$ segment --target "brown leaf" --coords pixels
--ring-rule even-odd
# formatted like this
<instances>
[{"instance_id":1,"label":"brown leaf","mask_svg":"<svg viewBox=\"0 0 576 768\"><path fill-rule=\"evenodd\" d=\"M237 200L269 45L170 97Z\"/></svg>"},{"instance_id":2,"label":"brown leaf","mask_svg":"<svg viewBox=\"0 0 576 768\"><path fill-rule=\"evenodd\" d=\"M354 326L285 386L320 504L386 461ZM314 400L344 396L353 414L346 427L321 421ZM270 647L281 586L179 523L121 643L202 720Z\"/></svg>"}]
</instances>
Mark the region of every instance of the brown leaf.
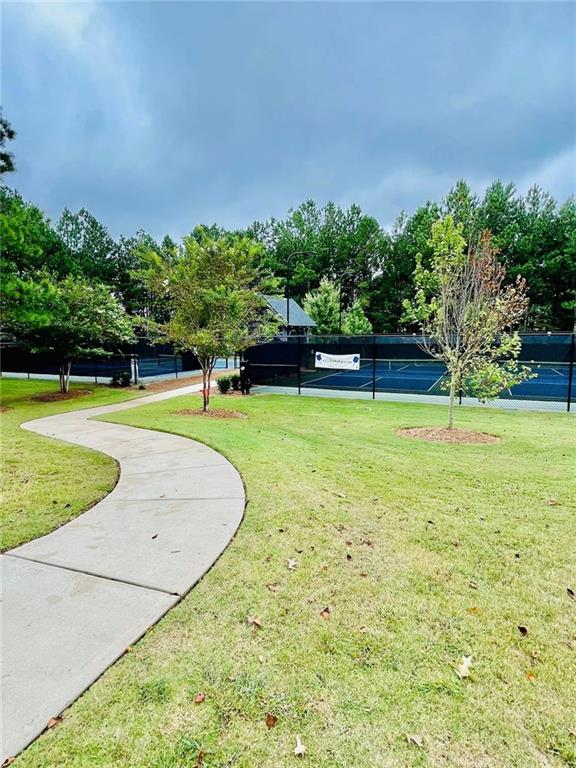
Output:
<instances>
[{"instance_id":1,"label":"brown leaf","mask_svg":"<svg viewBox=\"0 0 576 768\"><path fill-rule=\"evenodd\" d=\"M204 702L206 697L204 692L198 692L194 698L194 703L196 704L200 704Z\"/></svg>"},{"instance_id":2,"label":"brown leaf","mask_svg":"<svg viewBox=\"0 0 576 768\"><path fill-rule=\"evenodd\" d=\"M270 729L276 726L278 719L275 715L271 713L267 713L265 718L266 726Z\"/></svg>"},{"instance_id":3,"label":"brown leaf","mask_svg":"<svg viewBox=\"0 0 576 768\"><path fill-rule=\"evenodd\" d=\"M531 681L532 681L535 679L535 675L531 672L527 672L526 675L527 679Z\"/></svg>"},{"instance_id":4,"label":"brown leaf","mask_svg":"<svg viewBox=\"0 0 576 768\"><path fill-rule=\"evenodd\" d=\"M555 498L550 498L547 500L547 504L550 506L555 506L560 505L560 501Z\"/></svg>"},{"instance_id":5,"label":"brown leaf","mask_svg":"<svg viewBox=\"0 0 576 768\"><path fill-rule=\"evenodd\" d=\"M456 674L462 679L469 677L469 672L472 661L473 656L463 656L462 662L455 670Z\"/></svg>"},{"instance_id":6,"label":"brown leaf","mask_svg":"<svg viewBox=\"0 0 576 768\"><path fill-rule=\"evenodd\" d=\"M420 748L423 748L424 744L423 737L419 735L411 734L406 734L407 743L415 745Z\"/></svg>"},{"instance_id":7,"label":"brown leaf","mask_svg":"<svg viewBox=\"0 0 576 768\"><path fill-rule=\"evenodd\" d=\"M320 616L325 620L329 620L330 618L330 610L329 606L327 606L320 612Z\"/></svg>"},{"instance_id":8,"label":"brown leaf","mask_svg":"<svg viewBox=\"0 0 576 768\"><path fill-rule=\"evenodd\" d=\"M298 756L299 757L303 757L306 752L306 747L302 744L301 740L300 735L296 735L296 746L294 750L293 751L294 755Z\"/></svg>"},{"instance_id":9,"label":"brown leaf","mask_svg":"<svg viewBox=\"0 0 576 768\"><path fill-rule=\"evenodd\" d=\"M349 553L347 553L346 558L349 561L353 560L352 559L352 555Z\"/></svg>"},{"instance_id":10,"label":"brown leaf","mask_svg":"<svg viewBox=\"0 0 576 768\"><path fill-rule=\"evenodd\" d=\"M270 583L266 585L269 591L273 592L277 592L279 588L279 583L277 582L273 582L275 583Z\"/></svg>"},{"instance_id":11,"label":"brown leaf","mask_svg":"<svg viewBox=\"0 0 576 768\"><path fill-rule=\"evenodd\" d=\"M247 623L250 625L257 626L255 627L260 628L262 627L262 623L260 618L256 616L248 616Z\"/></svg>"},{"instance_id":12,"label":"brown leaf","mask_svg":"<svg viewBox=\"0 0 576 768\"><path fill-rule=\"evenodd\" d=\"M518 625L518 630L523 637L527 636L528 632L528 628L522 625Z\"/></svg>"},{"instance_id":13,"label":"brown leaf","mask_svg":"<svg viewBox=\"0 0 576 768\"><path fill-rule=\"evenodd\" d=\"M57 716L49 719L47 723L47 728L50 729L55 727L61 723L63 719L61 716Z\"/></svg>"},{"instance_id":14,"label":"brown leaf","mask_svg":"<svg viewBox=\"0 0 576 768\"><path fill-rule=\"evenodd\" d=\"M16 757L12 756L10 756L5 759L2 763L2 764L1 768L8 768L16 759Z\"/></svg>"},{"instance_id":15,"label":"brown leaf","mask_svg":"<svg viewBox=\"0 0 576 768\"><path fill-rule=\"evenodd\" d=\"M469 587L472 589L478 589L478 584L474 581L470 581L469 583Z\"/></svg>"},{"instance_id":16,"label":"brown leaf","mask_svg":"<svg viewBox=\"0 0 576 768\"><path fill-rule=\"evenodd\" d=\"M297 569L298 565L298 561L293 559L288 559L287 563L287 567L289 571L293 571Z\"/></svg>"},{"instance_id":17,"label":"brown leaf","mask_svg":"<svg viewBox=\"0 0 576 768\"><path fill-rule=\"evenodd\" d=\"M576 594L574 590L569 587L567 589L567 593L570 599L571 598L572 600L576 600Z\"/></svg>"},{"instance_id":18,"label":"brown leaf","mask_svg":"<svg viewBox=\"0 0 576 768\"><path fill-rule=\"evenodd\" d=\"M472 606L467 609L467 612L471 614L475 614L478 613L478 609L479 610L477 606Z\"/></svg>"}]
</instances>

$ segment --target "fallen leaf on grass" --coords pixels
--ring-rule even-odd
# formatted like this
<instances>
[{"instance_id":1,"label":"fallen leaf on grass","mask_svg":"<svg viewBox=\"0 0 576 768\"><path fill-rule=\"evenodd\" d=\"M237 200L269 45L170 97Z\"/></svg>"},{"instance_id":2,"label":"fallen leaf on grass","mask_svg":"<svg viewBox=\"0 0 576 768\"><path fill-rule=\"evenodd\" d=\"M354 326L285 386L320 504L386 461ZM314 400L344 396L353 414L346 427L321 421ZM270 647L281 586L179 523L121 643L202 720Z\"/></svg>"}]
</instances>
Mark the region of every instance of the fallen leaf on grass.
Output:
<instances>
[{"instance_id":1,"label":"fallen leaf on grass","mask_svg":"<svg viewBox=\"0 0 576 768\"><path fill-rule=\"evenodd\" d=\"M205 700L205 694L202 692L198 692L194 698L194 703L197 704L203 703Z\"/></svg>"},{"instance_id":2,"label":"fallen leaf on grass","mask_svg":"<svg viewBox=\"0 0 576 768\"><path fill-rule=\"evenodd\" d=\"M47 723L47 728L50 729L55 727L61 723L63 719L61 716L57 716L49 719Z\"/></svg>"},{"instance_id":3,"label":"fallen leaf on grass","mask_svg":"<svg viewBox=\"0 0 576 768\"><path fill-rule=\"evenodd\" d=\"M329 606L327 606L320 612L320 616L325 620L329 620L330 618L330 610Z\"/></svg>"},{"instance_id":4,"label":"fallen leaf on grass","mask_svg":"<svg viewBox=\"0 0 576 768\"><path fill-rule=\"evenodd\" d=\"M276 726L278 719L275 715L271 713L267 713L265 718L266 726L270 729Z\"/></svg>"},{"instance_id":5,"label":"fallen leaf on grass","mask_svg":"<svg viewBox=\"0 0 576 768\"><path fill-rule=\"evenodd\" d=\"M471 656L463 656L461 664L455 670L456 674L462 679L467 678L469 675L473 657Z\"/></svg>"},{"instance_id":6,"label":"fallen leaf on grass","mask_svg":"<svg viewBox=\"0 0 576 768\"><path fill-rule=\"evenodd\" d=\"M11 757L7 757L3 762L1 768L8 768L16 759L16 757L12 756Z\"/></svg>"},{"instance_id":7,"label":"fallen leaf on grass","mask_svg":"<svg viewBox=\"0 0 576 768\"><path fill-rule=\"evenodd\" d=\"M567 593L570 599L571 598L572 600L576 600L576 594L574 590L568 587L567 589Z\"/></svg>"},{"instance_id":8,"label":"fallen leaf on grass","mask_svg":"<svg viewBox=\"0 0 576 768\"><path fill-rule=\"evenodd\" d=\"M275 583L270 583L266 585L268 590L272 592L274 592L278 591L279 587L279 583L277 582L273 582Z\"/></svg>"},{"instance_id":9,"label":"fallen leaf on grass","mask_svg":"<svg viewBox=\"0 0 576 768\"><path fill-rule=\"evenodd\" d=\"M471 614L475 614L478 613L478 607L474 606L467 608L467 612Z\"/></svg>"},{"instance_id":10,"label":"fallen leaf on grass","mask_svg":"<svg viewBox=\"0 0 576 768\"><path fill-rule=\"evenodd\" d=\"M535 679L535 675L531 672L527 672L526 675L527 679L531 681L532 681Z\"/></svg>"},{"instance_id":11,"label":"fallen leaf on grass","mask_svg":"<svg viewBox=\"0 0 576 768\"><path fill-rule=\"evenodd\" d=\"M523 637L527 636L528 632L528 628L522 625L518 625L518 630Z\"/></svg>"},{"instance_id":12,"label":"fallen leaf on grass","mask_svg":"<svg viewBox=\"0 0 576 768\"><path fill-rule=\"evenodd\" d=\"M554 498L550 498L547 500L547 504L550 506L555 506L560 505L560 501L558 499Z\"/></svg>"},{"instance_id":13,"label":"fallen leaf on grass","mask_svg":"<svg viewBox=\"0 0 576 768\"><path fill-rule=\"evenodd\" d=\"M299 757L303 757L306 752L306 748L305 747L301 741L300 735L296 735L296 746L294 750L293 749L294 755L295 755Z\"/></svg>"},{"instance_id":14,"label":"fallen leaf on grass","mask_svg":"<svg viewBox=\"0 0 576 768\"><path fill-rule=\"evenodd\" d=\"M293 571L297 569L298 565L298 561L293 559L288 559L287 564L287 566L288 570Z\"/></svg>"},{"instance_id":15,"label":"fallen leaf on grass","mask_svg":"<svg viewBox=\"0 0 576 768\"><path fill-rule=\"evenodd\" d=\"M347 553L346 558L349 561L353 560L352 559L352 555L349 553Z\"/></svg>"},{"instance_id":16,"label":"fallen leaf on grass","mask_svg":"<svg viewBox=\"0 0 576 768\"><path fill-rule=\"evenodd\" d=\"M260 628L262 627L262 623L260 618L256 616L248 616L247 623L250 625L257 626L255 627Z\"/></svg>"},{"instance_id":17,"label":"fallen leaf on grass","mask_svg":"<svg viewBox=\"0 0 576 768\"><path fill-rule=\"evenodd\" d=\"M469 587L472 589L478 589L478 584L474 581L470 581L469 583Z\"/></svg>"},{"instance_id":18,"label":"fallen leaf on grass","mask_svg":"<svg viewBox=\"0 0 576 768\"><path fill-rule=\"evenodd\" d=\"M424 744L423 737L419 735L406 734L407 743L415 745L420 748L423 748Z\"/></svg>"}]
</instances>

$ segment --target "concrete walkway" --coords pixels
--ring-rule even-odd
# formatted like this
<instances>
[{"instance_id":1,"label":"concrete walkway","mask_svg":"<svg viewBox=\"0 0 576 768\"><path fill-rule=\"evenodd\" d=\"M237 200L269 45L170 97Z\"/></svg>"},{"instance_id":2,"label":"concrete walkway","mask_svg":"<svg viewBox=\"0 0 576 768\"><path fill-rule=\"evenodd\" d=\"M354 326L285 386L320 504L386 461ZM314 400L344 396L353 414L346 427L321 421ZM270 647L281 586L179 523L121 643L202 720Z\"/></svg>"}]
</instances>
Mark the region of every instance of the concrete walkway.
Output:
<instances>
[{"instance_id":1,"label":"concrete walkway","mask_svg":"<svg viewBox=\"0 0 576 768\"><path fill-rule=\"evenodd\" d=\"M59 714L80 695L153 624L194 586L228 545L243 517L245 502L244 486L236 469L218 453L199 442L165 433L94 421L88 419L199 391L202 386L198 384L121 403L55 415L23 424L24 429L103 452L119 461L121 472L117 486L102 502L52 533L7 552L2 558L3 593L2 664L2 760L19 752L43 731L49 719Z\"/></svg>"}]
</instances>

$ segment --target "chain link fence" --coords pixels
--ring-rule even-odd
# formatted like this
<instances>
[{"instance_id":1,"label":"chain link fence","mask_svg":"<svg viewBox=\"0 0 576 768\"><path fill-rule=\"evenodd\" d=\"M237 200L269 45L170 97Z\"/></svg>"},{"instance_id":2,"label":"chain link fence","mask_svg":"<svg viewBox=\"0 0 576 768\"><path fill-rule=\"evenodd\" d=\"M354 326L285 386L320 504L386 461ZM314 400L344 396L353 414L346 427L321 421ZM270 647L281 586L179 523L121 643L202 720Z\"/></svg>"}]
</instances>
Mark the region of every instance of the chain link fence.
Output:
<instances>
[{"instance_id":1,"label":"chain link fence","mask_svg":"<svg viewBox=\"0 0 576 768\"><path fill-rule=\"evenodd\" d=\"M250 366L250 376L253 384L301 391L312 390L332 391L373 398L396 395L417 401L446 396L447 370L442 362L428 355L422 345L422 338L415 335L389 335L349 336L335 335L331 336L294 336L255 346L246 351L245 356ZM571 410L576 397L574 377L575 347L575 333L523 334L520 362L532 371L533 377L501 393L499 400L507 400L510 407L526 408L543 407L552 410ZM469 402L465 393L460 393L460 402Z\"/></svg>"}]
</instances>

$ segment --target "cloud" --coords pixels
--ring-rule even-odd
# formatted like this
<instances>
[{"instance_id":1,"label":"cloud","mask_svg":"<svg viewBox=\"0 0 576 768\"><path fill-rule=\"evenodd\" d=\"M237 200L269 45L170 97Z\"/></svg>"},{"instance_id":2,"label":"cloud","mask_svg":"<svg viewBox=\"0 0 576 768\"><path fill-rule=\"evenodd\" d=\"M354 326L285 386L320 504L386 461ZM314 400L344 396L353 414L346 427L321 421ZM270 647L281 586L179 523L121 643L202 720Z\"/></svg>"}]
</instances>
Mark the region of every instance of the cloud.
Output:
<instances>
[{"instance_id":1,"label":"cloud","mask_svg":"<svg viewBox=\"0 0 576 768\"><path fill-rule=\"evenodd\" d=\"M558 201L562 202L569 197L576 194L576 143L559 152L545 159L531 171L523 174L518 181L517 187L520 192L525 193L531 186L538 185L546 191L551 191Z\"/></svg>"}]
</instances>

